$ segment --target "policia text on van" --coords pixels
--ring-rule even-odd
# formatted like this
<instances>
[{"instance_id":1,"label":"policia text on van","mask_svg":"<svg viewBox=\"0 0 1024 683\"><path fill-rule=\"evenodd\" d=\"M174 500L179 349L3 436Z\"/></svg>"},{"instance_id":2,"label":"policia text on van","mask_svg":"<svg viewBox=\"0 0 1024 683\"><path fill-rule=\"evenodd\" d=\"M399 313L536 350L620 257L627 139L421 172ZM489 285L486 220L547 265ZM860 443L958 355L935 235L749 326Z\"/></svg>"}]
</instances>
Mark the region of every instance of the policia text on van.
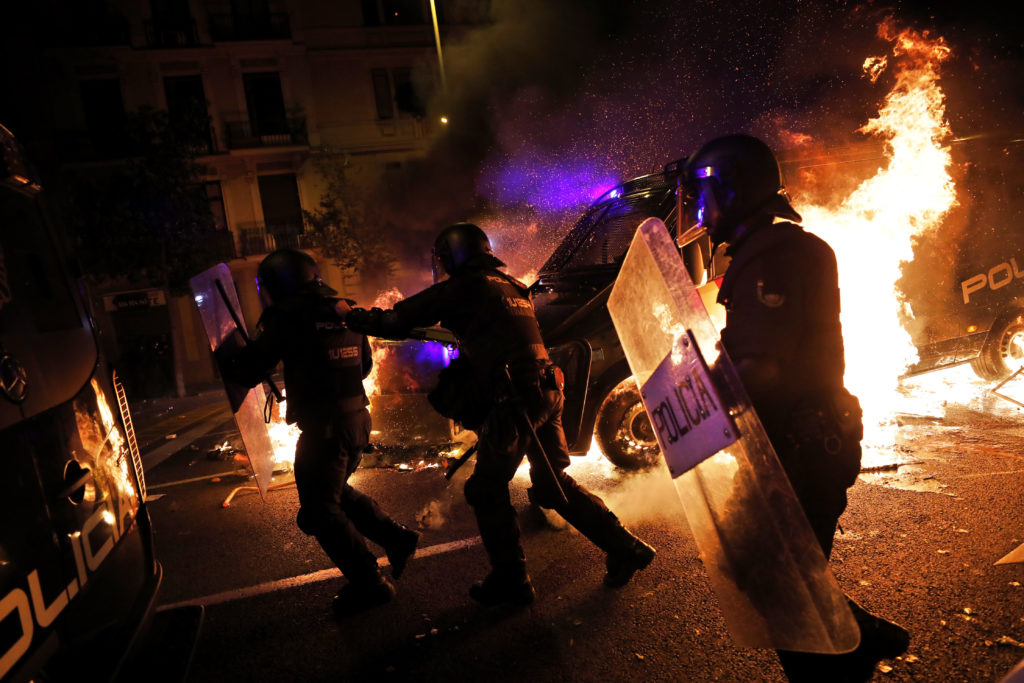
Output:
<instances>
[{"instance_id":1,"label":"policia text on van","mask_svg":"<svg viewBox=\"0 0 1024 683\"><path fill-rule=\"evenodd\" d=\"M124 391L98 347L96 335L84 299L68 276L62 252L58 249L41 188L36 183L12 134L0 125L0 448L4 461L4 475L0 480L0 680L143 680L157 666L165 676L184 678L191 652L161 648L168 633L186 633L186 648L193 646L201 619L201 610L176 610L153 615L162 572L154 554L142 467Z\"/></svg>"}]
</instances>

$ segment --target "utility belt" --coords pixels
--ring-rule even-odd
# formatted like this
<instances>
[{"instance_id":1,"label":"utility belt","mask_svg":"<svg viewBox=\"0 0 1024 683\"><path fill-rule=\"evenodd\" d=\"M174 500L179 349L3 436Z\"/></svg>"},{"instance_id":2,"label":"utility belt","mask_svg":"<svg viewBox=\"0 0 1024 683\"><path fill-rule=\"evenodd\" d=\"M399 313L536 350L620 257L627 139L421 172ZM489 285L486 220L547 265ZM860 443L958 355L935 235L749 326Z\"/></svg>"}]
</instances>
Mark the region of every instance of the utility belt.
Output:
<instances>
[{"instance_id":1,"label":"utility belt","mask_svg":"<svg viewBox=\"0 0 1024 683\"><path fill-rule=\"evenodd\" d=\"M508 363L508 376L513 386L509 388L513 394L521 394L521 392L554 390L563 391L565 384L564 373L559 367L546 358ZM505 385L504 378L499 381L499 386Z\"/></svg>"},{"instance_id":2,"label":"utility belt","mask_svg":"<svg viewBox=\"0 0 1024 683\"><path fill-rule=\"evenodd\" d=\"M796 447L810 447L820 449L831 455L836 455L846 447L858 444L863 437L862 410L858 399L844 388L836 392L821 394L800 401L790 415L787 432L790 440Z\"/></svg>"},{"instance_id":3,"label":"utility belt","mask_svg":"<svg viewBox=\"0 0 1024 683\"><path fill-rule=\"evenodd\" d=\"M862 410L858 399L844 388L837 391L813 396L800 401L790 415L787 425L787 438L799 453L826 456L828 463L819 463L835 471L846 487L851 486L859 475L861 454L860 442L863 436Z\"/></svg>"}]
</instances>

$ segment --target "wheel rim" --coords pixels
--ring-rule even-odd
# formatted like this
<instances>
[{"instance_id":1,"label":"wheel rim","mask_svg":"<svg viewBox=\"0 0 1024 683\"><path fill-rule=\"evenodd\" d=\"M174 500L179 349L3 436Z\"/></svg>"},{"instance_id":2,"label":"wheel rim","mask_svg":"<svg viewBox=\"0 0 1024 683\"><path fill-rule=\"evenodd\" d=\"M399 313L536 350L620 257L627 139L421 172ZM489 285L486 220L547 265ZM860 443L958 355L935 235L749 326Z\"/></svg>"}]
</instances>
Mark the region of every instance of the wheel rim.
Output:
<instances>
[{"instance_id":1,"label":"wheel rim","mask_svg":"<svg viewBox=\"0 0 1024 683\"><path fill-rule=\"evenodd\" d=\"M647 415L642 403L637 402L626 411L615 434L615 441L626 451L637 455L650 456L657 453L658 447Z\"/></svg>"},{"instance_id":2,"label":"wheel rim","mask_svg":"<svg viewBox=\"0 0 1024 683\"><path fill-rule=\"evenodd\" d=\"M1010 369L1014 371L1019 370L1024 363L1024 324L1016 324L1008 328L1003 338L1003 342L1000 347L1002 357Z\"/></svg>"}]
</instances>

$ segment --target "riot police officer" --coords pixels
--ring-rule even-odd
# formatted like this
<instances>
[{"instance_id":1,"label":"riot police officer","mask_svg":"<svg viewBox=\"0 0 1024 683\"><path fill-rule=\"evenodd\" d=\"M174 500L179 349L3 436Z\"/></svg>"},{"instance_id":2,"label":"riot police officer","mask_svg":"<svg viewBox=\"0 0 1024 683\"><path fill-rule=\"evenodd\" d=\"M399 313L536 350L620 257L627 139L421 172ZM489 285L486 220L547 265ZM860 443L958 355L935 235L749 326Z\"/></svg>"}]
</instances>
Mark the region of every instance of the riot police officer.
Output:
<instances>
[{"instance_id":1,"label":"riot police officer","mask_svg":"<svg viewBox=\"0 0 1024 683\"><path fill-rule=\"evenodd\" d=\"M313 536L348 580L335 597L332 608L339 617L391 601L396 591L392 582L382 574L364 539L382 545L390 561L392 577L398 579L415 550L420 534L389 518L373 499L350 486L347 481L358 466L369 440L371 420L362 382L373 365L367 338L347 328L342 320L353 302L337 298L337 292L324 283L314 258L297 249L280 249L267 256L258 266L257 283L265 308L251 342L220 360L231 378L251 387L283 360L288 423L297 423L301 433L296 448L294 474L300 505L296 523L303 532Z\"/></svg>"},{"instance_id":2,"label":"riot police officer","mask_svg":"<svg viewBox=\"0 0 1024 683\"><path fill-rule=\"evenodd\" d=\"M472 598L483 604L529 604L536 596L527 572L516 512L511 502L508 486L524 456L529 459L534 498L541 506L553 509L607 554L605 585L622 586L653 560L655 550L629 533L599 498L585 489L563 470L571 463L561 421L563 402L561 371L551 363L544 345L527 286L498 269L506 265L493 254L486 234L476 225L461 222L444 229L437 238L433 249L435 277L440 269L450 277L396 304L391 311L353 309L345 319L351 328L373 335L398 339L406 337L412 328L440 324L457 335L462 362L468 363L468 381L461 391L473 396L468 403L480 408L477 464L463 491L474 511L492 571L469 590Z\"/></svg>"},{"instance_id":3,"label":"riot police officer","mask_svg":"<svg viewBox=\"0 0 1024 683\"><path fill-rule=\"evenodd\" d=\"M837 522L847 504L846 489L854 484L860 469L862 428L859 402L843 386L845 367L836 258L830 246L798 225L801 219L784 194L778 162L765 142L747 135L731 135L711 140L689 159L685 167L688 221L705 226L714 246L728 244L725 254L731 258L717 299L728 311L720 339L735 366L825 554L829 558ZM780 659L790 680L867 680L879 659L895 657L906 650L910 636L898 626L867 613L851 600L850 604L861 631L861 644L852 654L832 656L779 652Z\"/></svg>"}]
</instances>

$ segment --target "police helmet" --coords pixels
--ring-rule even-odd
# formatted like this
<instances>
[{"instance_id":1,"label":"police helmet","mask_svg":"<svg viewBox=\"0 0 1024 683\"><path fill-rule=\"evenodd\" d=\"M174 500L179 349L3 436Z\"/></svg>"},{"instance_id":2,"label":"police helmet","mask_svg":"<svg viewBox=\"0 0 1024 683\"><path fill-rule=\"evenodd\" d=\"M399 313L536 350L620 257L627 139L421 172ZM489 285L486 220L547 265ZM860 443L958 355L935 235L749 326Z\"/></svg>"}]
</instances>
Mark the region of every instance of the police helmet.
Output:
<instances>
[{"instance_id":1,"label":"police helmet","mask_svg":"<svg viewBox=\"0 0 1024 683\"><path fill-rule=\"evenodd\" d=\"M687 161L684 173L687 192L687 216L692 225L703 225L715 245L728 242L735 237L736 229L754 218L776 216L799 222L801 218L791 205L783 190L778 162L768 145L758 138L742 134L734 134L713 139L705 144Z\"/></svg>"},{"instance_id":2,"label":"police helmet","mask_svg":"<svg viewBox=\"0 0 1024 683\"><path fill-rule=\"evenodd\" d=\"M300 293L313 293L325 296L334 296L338 293L323 282L318 265L311 256L297 249L285 248L274 251L262 260L257 269L257 284L261 294L274 303Z\"/></svg>"},{"instance_id":3,"label":"police helmet","mask_svg":"<svg viewBox=\"0 0 1024 683\"><path fill-rule=\"evenodd\" d=\"M446 228L439 234L434 243L433 254L435 264L439 262L445 272L450 275L457 273L469 262L473 260L480 261L482 256L485 264L497 267L506 265L495 257L492 252L490 242L483 230L474 224L465 222L452 225Z\"/></svg>"}]
</instances>

